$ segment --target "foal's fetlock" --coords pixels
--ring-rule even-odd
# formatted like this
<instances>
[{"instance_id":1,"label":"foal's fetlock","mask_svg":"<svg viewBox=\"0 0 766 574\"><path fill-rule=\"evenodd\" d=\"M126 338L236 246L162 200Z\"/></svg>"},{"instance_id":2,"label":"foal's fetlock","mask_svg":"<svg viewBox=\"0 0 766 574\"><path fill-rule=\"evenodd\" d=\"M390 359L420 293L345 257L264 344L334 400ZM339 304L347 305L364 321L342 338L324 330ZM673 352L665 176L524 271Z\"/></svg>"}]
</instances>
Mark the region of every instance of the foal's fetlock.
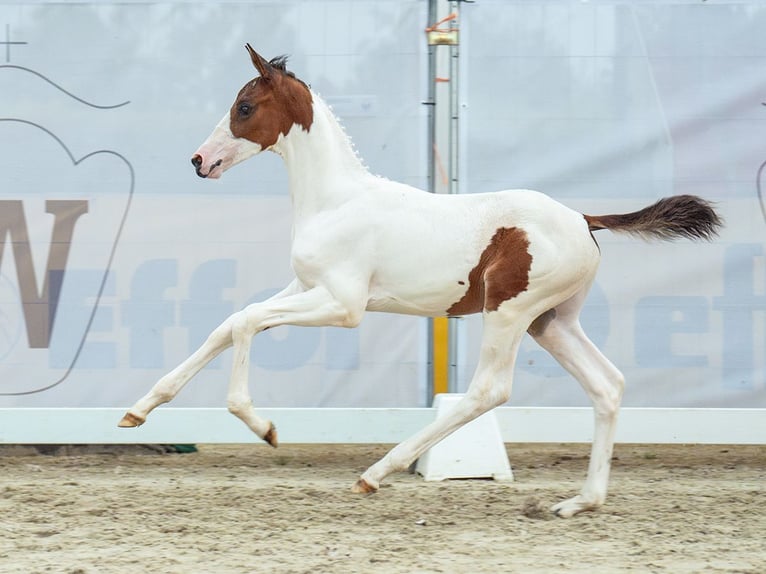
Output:
<instances>
[{"instance_id":1,"label":"foal's fetlock","mask_svg":"<svg viewBox=\"0 0 766 574\"><path fill-rule=\"evenodd\" d=\"M372 482L362 477L360 477L352 487L351 490L353 493L360 494L371 494L377 492L379 485Z\"/></svg>"},{"instance_id":2,"label":"foal's fetlock","mask_svg":"<svg viewBox=\"0 0 766 574\"><path fill-rule=\"evenodd\" d=\"M262 438L268 444L274 448L278 448L278 441L277 430L273 422L269 421L269 429Z\"/></svg>"},{"instance_id":3,"label":"foal's fetlock","mask_svg":"<svg viewBox=\"0 0 766 574\"><path fill-rule=\"evenodd\" d=\"M563 501L556 504L551 507L551 511L557 516L563 518L568 518L576 515L582 512L589 511L593 511L601 507L604 502L604 497L587 497L580 494L572 498Z\"/></svg>"}]
</instances>

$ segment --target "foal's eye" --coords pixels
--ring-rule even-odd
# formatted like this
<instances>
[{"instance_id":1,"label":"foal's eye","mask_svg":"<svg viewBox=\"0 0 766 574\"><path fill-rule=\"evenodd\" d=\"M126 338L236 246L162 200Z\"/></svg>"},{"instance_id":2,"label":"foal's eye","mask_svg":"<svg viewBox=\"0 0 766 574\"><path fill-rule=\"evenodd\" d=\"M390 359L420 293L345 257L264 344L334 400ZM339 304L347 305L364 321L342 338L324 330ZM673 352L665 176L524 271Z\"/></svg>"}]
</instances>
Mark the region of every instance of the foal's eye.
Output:
<instances>
[{"instance_id":1,"label":"foal's eye","mask_svg":"<svg viewBox=\"0 0 766 574\"><path fill-rule=\"evenodd\" d=\"M249 104L244 102L239 104L237 110L240 116L246 116L250 114L252 110L252 106Z\"/></svg>"}]
</instances>

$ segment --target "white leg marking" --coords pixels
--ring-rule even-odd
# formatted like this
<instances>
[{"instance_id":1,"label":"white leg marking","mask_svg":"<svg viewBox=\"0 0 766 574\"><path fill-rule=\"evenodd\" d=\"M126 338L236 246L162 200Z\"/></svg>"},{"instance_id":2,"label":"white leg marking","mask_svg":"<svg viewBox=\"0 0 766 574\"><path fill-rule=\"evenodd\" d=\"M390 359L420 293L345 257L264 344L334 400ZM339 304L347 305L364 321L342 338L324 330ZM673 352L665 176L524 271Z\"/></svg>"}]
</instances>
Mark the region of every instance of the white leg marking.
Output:
<instances>
[{"instance_id":1,"label":"white leg marking","mask_svg":"<svg viewBox=\"0 0 766 574\"><path fill-rule=\"evenodd\" d=\"M212 332L204 343L189 357L169 373L162 377L145 396L140 399L129 410L119 425L128 427L137 426L143 423L150 412L159 405L168 402L174 398L187 382L215 357L232 345L232 324L236 314L230 317ZM301 288L297 280L290 283L287 288L273 296L270 301L277 300L301 291Z\"/></svg>"},{"instance_id":2,"label":"white leg marking","mask_svg":"<svg viewBox=\"0 0 766 574\"><path fill-rule=\"evenodd\" d=\"M582 511L596 509L604 503L607 491L617 418L624 387L624 376L599 350L585 335L577 318L587 289L557 308L557 316L547 327L543 333L535 335L535 340L555 357L562 366L580 382L593 404L595 416L594 437L586 480L579 495L554 505L551 510L561 517L570 517Z\"/></svg>"},{"instance_id":3,"label":"white leg marking","mask_svg":"<svg viewBox=\"0 0 766 574\"><path fill-rule=\"evenodd\" d=\"M306 326L356 326L360 317L359 313L350 313L348 308L332 297L324 287L317 287L310 290L250 305L242 311L232 316L232 337L234 349L233 365L227 399L229 411L242 420L252 430L271 445L276 447L276 429L270 421L257 416L248 389L250 347L254 335L270 327L286 324Z\"/></svg>"},{"instance_id":4,"label":"white leg marking","mask_svg":"<svg viewBox=\"0 0 766 574\"><path fill-rule=\"evenodd\" d=\"M233 362L227 398L228 410L242 421L262 439L274 428L269 421L258 416L255 412L248 388L248 380L251 344L254 333L247 328L247 318L242 314L233 315L232 333L233 349ZM269 441L272 446L276 446L275 442Z\"/></svg>"},{"instance_id":5,"label":"white leg marking","mask_svg":"<svg viewBox=\"0 0 766 574\"><path fill-rule=\"evenodd\" d=\"M510 396L512 384L513 368L519 344L524 333L523 329L518 328L519 323L518 319L514 321L506 312L499 311L485 314L482 344L478 366L466 394L449 414L436 420L415 435L407 439L392 449L379 461L366 470L354 486L352 491L361 493L375 491L383 479L391 473L407 469L411 463L432 446L468 422L495 407L507 401Z\"/></svg>"}]
</instances>

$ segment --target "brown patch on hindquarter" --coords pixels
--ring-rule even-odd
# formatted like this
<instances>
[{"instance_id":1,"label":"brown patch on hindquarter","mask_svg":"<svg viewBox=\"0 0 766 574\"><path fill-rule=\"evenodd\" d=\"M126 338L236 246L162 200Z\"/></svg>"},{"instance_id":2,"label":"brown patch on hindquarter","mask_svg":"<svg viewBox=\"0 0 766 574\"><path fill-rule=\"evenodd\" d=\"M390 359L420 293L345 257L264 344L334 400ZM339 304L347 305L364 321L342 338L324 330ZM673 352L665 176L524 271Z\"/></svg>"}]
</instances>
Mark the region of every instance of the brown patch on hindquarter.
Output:
<instances>
[{"instance_id":1,"label":"brown patch on hindquarter","mask_svg":"<svg viewBox=\"0 0 766 574\"><path fill-rule=\"evenodd\" d=\"M479 312L483 310L494 311L505 301L517 296L528 288L532 257L529 252L529 243L526 233L518 227L498 229L481 255L477 264L470 272L468 278L468 288L463 297L447 310L447 315L465 315Z\"/></svg>"}]
</instances>

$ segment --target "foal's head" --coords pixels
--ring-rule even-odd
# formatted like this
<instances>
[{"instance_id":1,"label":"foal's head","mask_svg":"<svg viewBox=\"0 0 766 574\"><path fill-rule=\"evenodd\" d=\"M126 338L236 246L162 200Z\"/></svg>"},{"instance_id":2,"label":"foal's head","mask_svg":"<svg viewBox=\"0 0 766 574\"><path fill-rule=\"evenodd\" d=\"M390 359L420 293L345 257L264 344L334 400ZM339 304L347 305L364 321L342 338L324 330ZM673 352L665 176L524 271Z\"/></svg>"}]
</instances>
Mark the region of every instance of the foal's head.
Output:
<instances>
[{"instance_id":1,"label":"foal's head","mask_svg":"<svg viewBox=\"0 0 766 574\"><path fill-rule=\"evenodd\" d=\"M247 48L253 64L258 71L259 77L247 83L239 92L230 110L192 157L191 161L200 177L219 178L226 169L274 145L281 136L287 135L293 126L297 125L306 131L310 129L313 119L312 97L309 88L285 68L286 57L278 57L266 62L248 43Z\"/></svg>"}]
</instances>

